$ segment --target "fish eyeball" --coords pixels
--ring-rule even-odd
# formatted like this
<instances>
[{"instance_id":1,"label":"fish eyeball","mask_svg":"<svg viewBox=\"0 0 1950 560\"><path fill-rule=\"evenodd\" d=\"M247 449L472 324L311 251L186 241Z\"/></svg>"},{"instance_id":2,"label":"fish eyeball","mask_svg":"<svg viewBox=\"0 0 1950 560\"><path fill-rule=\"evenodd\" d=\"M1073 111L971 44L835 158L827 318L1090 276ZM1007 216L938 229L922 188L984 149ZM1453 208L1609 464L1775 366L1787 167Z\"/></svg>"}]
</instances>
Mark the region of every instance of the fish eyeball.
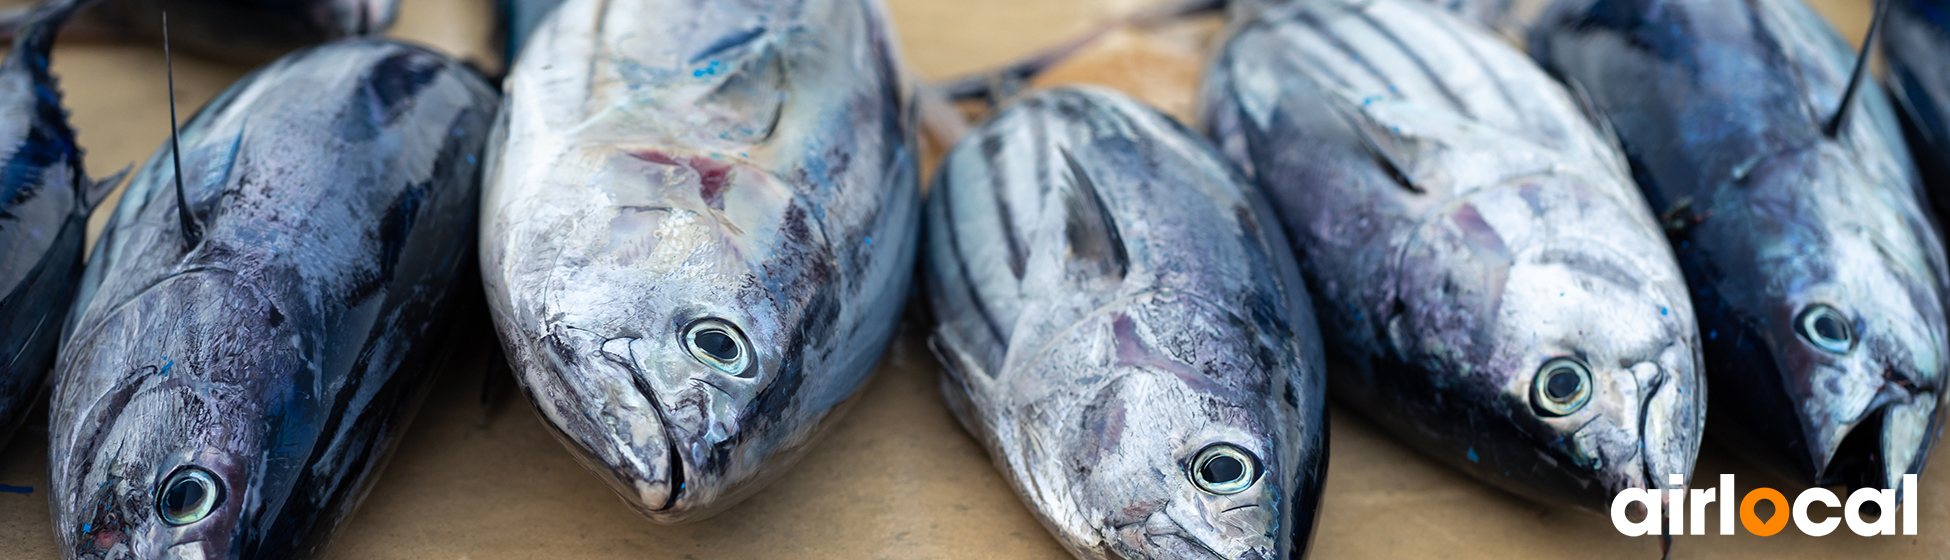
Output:
<instances>
[{"instance_id":1,"label":"fish eyeball","mask_svg":"<svg viewBox=\"0 0 1950 560\"><path fill-rule=\"evenodd\" d=\"M1580 409L1589 401L1594 385L1591 372L1587 366L1575 358L1559 357L1547 361L1538 371L1533 383L1532 403L1540 414L1553 417L1569 415Z\"/></svg>"},{"instance_id":2,"label":"fish eyeball","mask_svg":"<svg viewBox=\"0 0 1950 560\"><path fill-rule=\"evenodd\" d=\"M174 526L188 525L208 517L223 502L224 490L216 475L205 469L195 466L184 466L172 473L159 488L156 499L158 513L167 524Z\"/></svg>"},{"instance_id":3,"label":"fish eyeball","mask_svg":"<svg viewBox=\"0 0 1950 560\"><path fill-rule=\"evenodd\" d=\"M1218 443L1206 447L1199 452L1189 466L1188 473L1199 490L1212 494L1225 495L1238 493L1250 487L1258 478L1260 470L1258 460L1249 452L1232 444Z\"/></svg>"},{"instance_id":4,"label":"fish eyeball","mask_svg":"<svg viewBox=\"0 0 1950 560\"><path fill-rule=\"evenodd\" d=\"M1817 347L1829 352L1840 354L1849 352L1854 344L1854 336L1848 319L1839 310L1824 304L1812 304L1801 313L1795 322L1796 330L1805 340Z\"/></svg>"},{"instance_id":5,"label":"fish eyeball","mask_svg":"<svg viewBox=\"0 0 1950 560\"><path fill-rule=\"evenodd\" d=\"M729 322L718 318L704 318L693 321L685 327L683 337L684 345L693 358L707 366L728 374L743 377L750 376L752 361L750 343L740 329Z\"/></svg>"}]
</instances>

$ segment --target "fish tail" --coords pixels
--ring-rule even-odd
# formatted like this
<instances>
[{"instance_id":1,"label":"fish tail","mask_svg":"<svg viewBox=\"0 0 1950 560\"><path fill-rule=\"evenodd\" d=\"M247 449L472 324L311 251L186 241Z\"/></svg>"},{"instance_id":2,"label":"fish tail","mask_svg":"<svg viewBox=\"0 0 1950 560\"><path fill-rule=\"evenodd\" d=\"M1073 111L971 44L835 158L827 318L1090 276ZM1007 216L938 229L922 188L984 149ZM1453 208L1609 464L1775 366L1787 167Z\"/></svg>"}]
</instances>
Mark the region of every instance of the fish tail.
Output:
<instances>
[{"instance_id":1,"label":"fish tail","mask_svg":"<svg viewBox=\"0 0 1950 560\"><path fill-rule=\"evenodd\" d=\"M32 66L37 73L45 74L48 70L49 54L62 26L77 12L92 4L97 0L48 0L29 8L24 8L0 13L0 36L12 35L13 39L13 54Z\"/></svg>"}]
</instances>

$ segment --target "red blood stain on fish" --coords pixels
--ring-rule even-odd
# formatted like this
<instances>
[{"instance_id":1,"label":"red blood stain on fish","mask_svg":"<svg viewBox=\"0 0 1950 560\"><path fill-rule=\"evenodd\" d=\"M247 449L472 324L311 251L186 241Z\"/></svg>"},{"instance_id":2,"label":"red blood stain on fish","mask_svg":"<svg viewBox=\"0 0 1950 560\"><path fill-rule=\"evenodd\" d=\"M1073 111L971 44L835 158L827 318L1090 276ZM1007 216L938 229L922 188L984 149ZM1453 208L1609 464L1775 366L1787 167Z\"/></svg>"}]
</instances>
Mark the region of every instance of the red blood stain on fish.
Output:
<instances>
[{"instance_id":1,"label":"red blood stain on fish","mask_svg":"<svg viewBox=\"0 0 1950 560\"><path fill-rule=\"evenodd\" d=\"M716 210L723 210L723 191L729 186L732 168L731 164L704 156L693 156L681 159L660 151L636 151L628 153L633 157L656 164L688 168L698 176L700 196L707 206Z\"/></svg>"}]
</instances>

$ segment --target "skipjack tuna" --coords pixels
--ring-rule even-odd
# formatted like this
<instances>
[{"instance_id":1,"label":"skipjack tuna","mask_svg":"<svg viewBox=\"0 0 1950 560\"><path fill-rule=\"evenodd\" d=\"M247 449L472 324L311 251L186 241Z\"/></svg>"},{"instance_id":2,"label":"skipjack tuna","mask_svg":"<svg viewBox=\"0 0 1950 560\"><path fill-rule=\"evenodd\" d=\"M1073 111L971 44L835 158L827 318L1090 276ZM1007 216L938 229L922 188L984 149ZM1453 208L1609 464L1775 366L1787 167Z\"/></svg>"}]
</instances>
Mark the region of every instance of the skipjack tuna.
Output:
<instances>
[{"instance_id":1,"label":"skipjack tuna","mask_svg":"<svg viewBox=\"0 0 1950 560\"><path fill-rule=\"evenodd\" d=\"M1572 0L1554 5L1532 34L1533 55L1572 84L1579 84L1616 129L1647 197L1659 213L1688 277L1705 340L1705 363L1714 387L1715 426L1753 456L1809 485L1894 488L1904 473L1920 473L1941 421L1941 387L1946 348L1944 247L1930 217L1892 110L1873 80L1851 79L1852 50L1820 16L1798 0Z\"/></svg>"},{"instance_id":2,"label":"skipjack tuna","mask_svg":"<svg viewBox=\"0 0 1950 560\"><path fill-rule=\"evenodd\" d=\"M1936 214L1940 219L1950 207L1950 0L1885 0L1889 10L1881 38L1892 93L1903 118L1905 132L1929 186L1926 190L1934 193Z\"/></svg>"},{"instance_id":3,"label":"skipjack tuna","mask_svg":"<svg viewBox=\"0 0 1950 560\"><path fill-rule=\"evenodd\" d=\"M1620 489L1667 487L1666 475L1691 473L1706 413L1694 321L1681 275L1646 204L1632 188L1624 160L1569 94L1518 52L1477 27L1415 1L1377 0L1274 3L1236 6L1233 34L1210 68L1204 96L1210 131L1230 157L1250 170L1272 199L1290 234L1316 301L1333 359L1344 362L1329 383L1335 393L1410 444L1487 482L1537 500L1603 512Z\"/></svg>"},{"instance_id":4,"label":"skipjack tuna","mask_svg":"<svg viewBox=\"0 0 1950 560\"><path fill-rule=\"evenodd\" d=\"M0 139L6 160L0 164L0 445L4 445L42 393L44 378L54 362L59 340L82 268L84 233L89 214L121 177L121 173L99 182L87 179L73 131L60 104L61 94L49 69L49 54L59 27L88 1L70 0L37 12L0 66Z\"/></svg>"},{"instance_id":5,"label":"skipjack tuna","mask_svg":"<svg viewBox=\"0 0 1950 560\"><path fill-rule=\"evenodd\" d=\"M59 358L50 441L50 471L55 529L67 559L315 557L370 487L433 378L427 367L459 289L474 279L472 255L481 153L498 98L483 80L450 58L419 47L379 40L352 40L300 51L252 74L216 97L182 129L181 157L166 145L135 176L91 258L76 306L79 319Z\"/></svg>"},{"instance_id":6,"label":"skipjack tuna","mask_svg":"<svg viewBox=\"0 0 1950 560\"><path fill-rule=\"evenodd\" d=\"M943 389L963 426L978 437L1042 523L1078 558L1289 558L1303 555L1314 527L1327 458L1324 362L1314 316L1289 248L1264 200L1203 139L1156 111L1105 89L1056 89L1023 98L968 135L947 156L928 202L926 276L936 321L932 345L946 366Z\"/></svg>"},{"instance_id":7,"label":"skipjack tuna","mask_svg":"<svg viewBox=\"0 0 1950 560\"><path fill-rule=\"evenodd\" d=\"M532 35L506 81L507 108L492 147L483 206L481 258L488 297L508 359L533 404L572 452L644 516L665 523L701 518L736 502L794 461L839 415L836 409L865 383L895 331L912 276L919 220L918 182L909 114L891 38L876 6L864 0L697 2L686 0L569 0Z\"/></svg>"}]
</instances>

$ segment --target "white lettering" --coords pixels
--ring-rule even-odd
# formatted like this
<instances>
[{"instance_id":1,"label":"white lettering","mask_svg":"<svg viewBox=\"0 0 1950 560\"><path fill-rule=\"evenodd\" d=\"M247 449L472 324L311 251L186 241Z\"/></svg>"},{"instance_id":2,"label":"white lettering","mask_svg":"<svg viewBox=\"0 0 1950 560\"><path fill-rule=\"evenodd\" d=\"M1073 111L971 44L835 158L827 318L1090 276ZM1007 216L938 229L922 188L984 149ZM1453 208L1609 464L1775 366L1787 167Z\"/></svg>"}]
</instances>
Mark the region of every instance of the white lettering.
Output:
<instances>
[{"instance_id":1,"label":"white lettering","mask_svg":"<svg viewBox=\"0 0 1950 560\"><path fill-rule=\"evenodd\" d=\"M1917 474L1905 474L1902 478L1902 487L1903 495L1901 503L1901 508L1903 512L1903 535L1916 535L1916 525L1917 521L1916 512L1918 507Z\"/></svg>"},{"instance_id":2,"label":"white lettering","mask_svg":"<svg viewBox=\"0 0 1950 560\"><path fill-rule=\"evenodd\" d=\"M1651 534L1658 534L1660 529L1660 516L1655 513L1661 501L1657 491L1640 488L1629 488L1623 490L1614 498L1611 509L1611 519L1616 529L1626 536L1636 537ZM1647 515L1640 521L1634 522L1627 519L1626 512L1631 503L1641 504Z\"/></svg>"},{"instance_id":3,"label":"white lettering","mask_svg":"<svg viewBox=\"0 0 1950 560\"><path fill-rule=\"evenodd\" d=\"M1733 535L1735 531L1735 517L1739 502L1735 492L1734 476L1730 474L1722 474L1720 478L1719 535Z\"/></svg>"},{"instance_id":4,"label":"white lettering","mask_svg":"<svg viewBox=\"0 0 1950 560\"><path fill-rule=\"evenodd\" d=\"M1795 498L1792 508L1792 519L1797 528L1802 532L1811 536L1824 536L1830 533L1840 524L1841 520L1832 517L1820 522L1813 522L1808 515L1808 507L1813 503L1818 502L1831 507L1837 507L1842 504L1832 491L1822 488L1810 488Z\"/></svg>"},{"instance_id":5,"label":"white lettering","mask_svg":"<svg viewBox=\"0 0 1950 560\"><path fill-rule=\"evenodd\" d=\"M1844 518L1850 530L1861 536L1894 535L1896 530L1895 516L1896 490L1892 489L1886 490L1871 488L1860 488L1850 494L1844 509ZM1879 508L1880 514L1875 522L1867 522L1862 519L1861 510L1862 504L1874 502Z\"/></svg>"}]
</instances>

